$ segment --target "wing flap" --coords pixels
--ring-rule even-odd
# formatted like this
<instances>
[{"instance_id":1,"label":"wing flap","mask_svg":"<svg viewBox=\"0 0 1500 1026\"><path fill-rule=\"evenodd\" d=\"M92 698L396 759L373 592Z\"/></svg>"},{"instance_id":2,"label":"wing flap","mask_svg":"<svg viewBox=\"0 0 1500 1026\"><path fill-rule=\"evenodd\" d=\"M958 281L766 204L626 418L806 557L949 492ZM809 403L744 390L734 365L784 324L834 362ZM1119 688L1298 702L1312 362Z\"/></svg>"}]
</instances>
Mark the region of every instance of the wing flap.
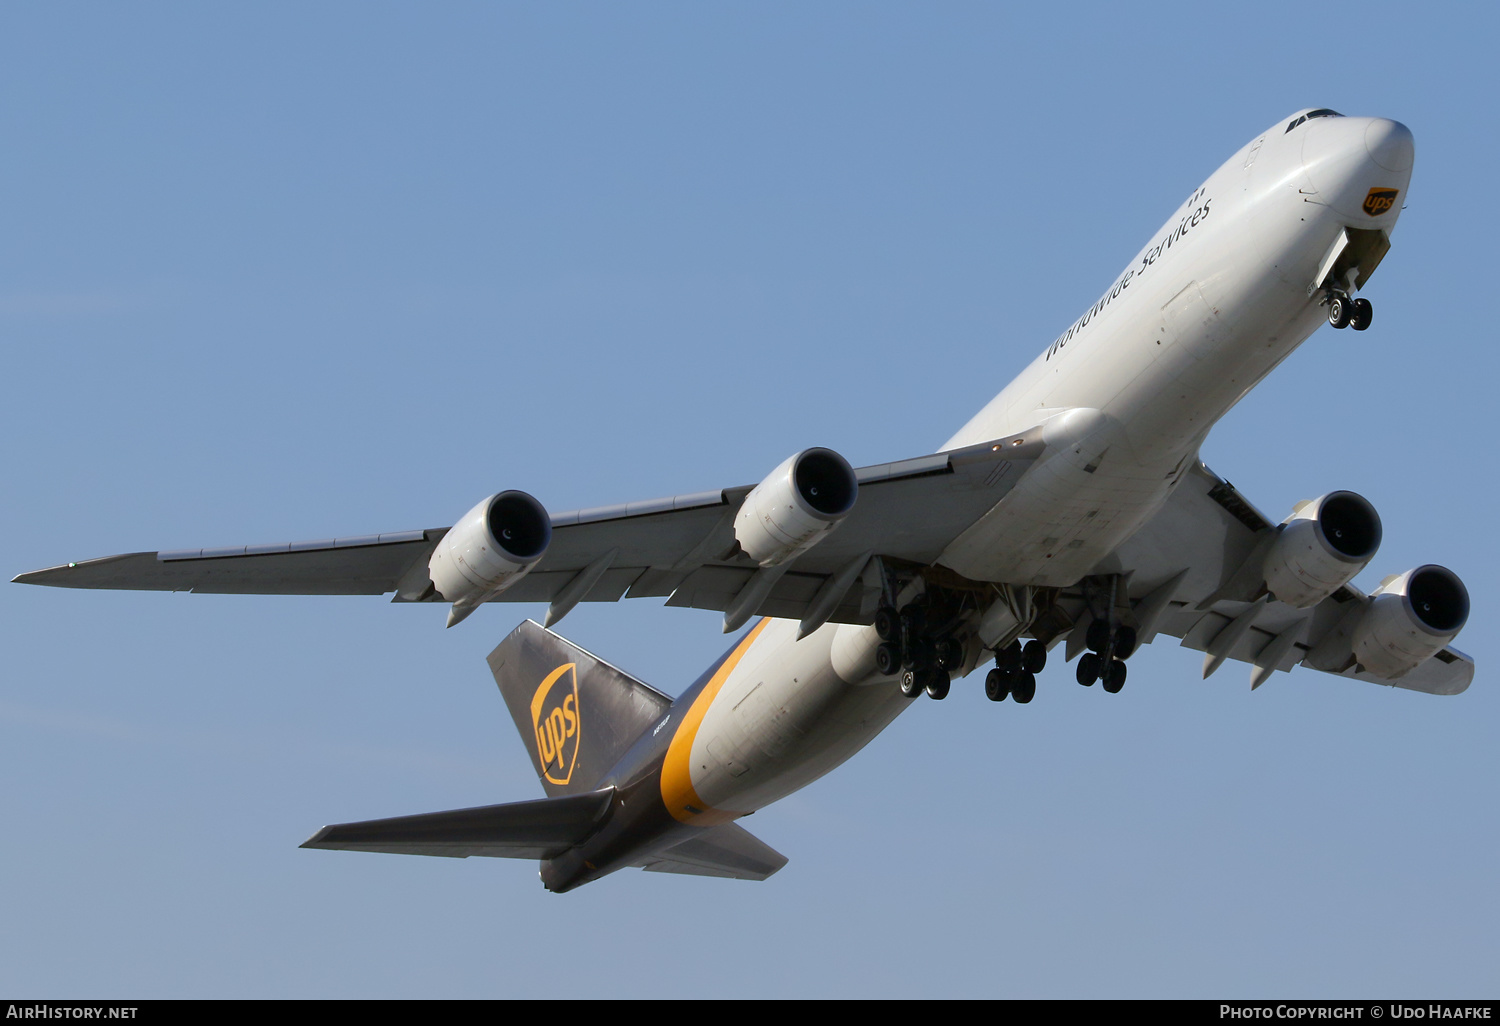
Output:
<instances>
[{"instance_id":1,"label":"wing flap","mask_svg":"<svg viewBox=\"0 0 1500 1026\"><path fill-rule=\"evenodd\" d=\"M513 803L326 826L300 847L460 858L473 856L538 859L553 858L587 839L599 828L609 811L614 789L610 788L582 794Z\"/></svg>"},{"instance_id":2,"label":"wing flap","mask_svg":"<svg viewBox=\"0 0 1500 1026\"><path fill-rule=\"evenodd\" d=\"M1269 600L1255 616L1253 625L1222 653L1225 660L1240 662L1269 671L1288 671L1297 665L1353 679L1432 694L1451 695L1465 691L1475 674L1472 658L1449 646L1399 678L1387 679L1365 671L1355 663L1344 625L1353 623L1348 602L1357 602L1362 606L1366 599L1352 588L1347 588L1309 610L1300 610ZM1175 602L1158 626L1161 634L1179 638L1181 646L1202 652L1210 658L1220 654L1215 644L1252 603L1220 600L1207 610L1197 610L1192 602ZM1252 686L1258 686L1268 675L1252 673ZM1205 667L1210 672L1218 668L1206 658Z\"/></svg>"},{"instance_id":3,"label":"wing flap","mask_svg":"<svg viewBox=\"0 0 1500 1026\"><path fill-rule=\"evenodd\" d=\"M1472 681L1475 671L1475 664L1472 658L1450 646L1425 661L1399 679L1386 680L1352 666L1340 672L1340 676L1437 695L1456 695L1466 690Z\"/></svg>"}]
</instances>

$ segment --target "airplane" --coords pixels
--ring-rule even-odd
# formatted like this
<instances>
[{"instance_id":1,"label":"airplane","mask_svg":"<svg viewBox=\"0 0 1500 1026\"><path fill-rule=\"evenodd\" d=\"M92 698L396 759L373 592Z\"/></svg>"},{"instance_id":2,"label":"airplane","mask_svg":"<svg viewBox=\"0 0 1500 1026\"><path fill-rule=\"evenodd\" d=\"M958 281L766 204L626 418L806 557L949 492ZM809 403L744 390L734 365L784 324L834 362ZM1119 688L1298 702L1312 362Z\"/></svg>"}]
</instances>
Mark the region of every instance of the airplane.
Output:
<instances>
[{"instance_id":1,"label":"airplane","mask_svg":"<svg viewBox=\"0 0 1500 1026\"><path fill-rule=\"evenodd\" d=\"M1306 108L1260 132L1194 191L1088 309L934 454L856 469L830 449L811 447L786 458L759 483L552 515L526 492L506 489L479 502L452 527L274 545L130 553L21 574L15 582L65 587L268 594L387 594L396 602L447 602L449 628L489 601L548 603L544 624L524 621L487 659L547 794L538 800L327 826L303 847L461 857L537 858L544 887L561 893L624 868L764 880L788 861L736 822L842 765L923 694L937 700L983 663L987 698L1027 705L1057 647L1081 685L1121 692L1132 652L1164 635L1202 653L1205 679L1231 660L1248 665L1251 689L1293 666L1433 694L1461 694L1473 680L1474 660L1450 646L1469 617L1469 593L1454 571L1430 563L1386 578L1368 595L1349 583L1377 554L1383 526L1371 502L1350 490L1327 491L1274 523L1198 457L1212 425L1322 325L1367 331L1374 310L1361 291L1389 249L1414 167L1413 135L1398 121ZM664 597L666 605L722 611L724 632L748 631L675 700L551 631L579 602L613 602L625 597Z\"/></svg>"}]
</instances>

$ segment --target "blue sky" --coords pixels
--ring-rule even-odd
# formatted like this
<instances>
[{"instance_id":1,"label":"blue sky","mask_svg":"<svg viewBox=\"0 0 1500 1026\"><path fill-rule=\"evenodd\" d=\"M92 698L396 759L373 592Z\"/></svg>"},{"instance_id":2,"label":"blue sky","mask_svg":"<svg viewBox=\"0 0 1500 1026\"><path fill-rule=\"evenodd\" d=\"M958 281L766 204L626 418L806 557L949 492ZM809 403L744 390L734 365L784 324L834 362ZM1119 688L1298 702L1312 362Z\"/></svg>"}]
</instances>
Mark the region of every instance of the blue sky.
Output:
<instances>
[{"instance_id":1,"label":"blue sky","mask_svg":"<svg viewBox=\"0 0 1500 1026\"><path fill-rule=\"evenodd\" d=\"M859 465L930 452L1083 311L1189 191L1255 133L1304 105L1396 117L1416 133L1417 169L1393 250L1370 285L1376 326L1364 335L1323 329L1219 425L1203 457L1273 517L1333 487L1359 490L1381 510L1386 542L1361 585L1426 561L1450 565L1469 582L1474 612L1459 645L1480 660L1471 691L1447 700L1293 671L1250 694L1240 666L1199 681L1200 656L1164 640L1134 658L1126 691L1111 697L1049 670L1029 708L986 703L976 674L943 703L921 702L849 764L746 824L792 862L765 885L624 872L561 898L542 892L533 863L306 852L296 846L324 823L529 798L541 794L483 657L532 607L491 605L449 632L440 606L397 607L378 599L135 595L0 586L1 992L42 996L1493 996L1500 955L1493 628L1493 318L1496 16L1489 7L1368 4L1338 21L1302 6L761 4L57 5L0 11L0 447L5 574L114 552L344 535L445 525L491 491L519 486L559 510L751 482L800 447L830 445ZM580 607L561 626L577 642L674 694L723 648L716 615L643 603Z\"/></svg>"}]
</instances>

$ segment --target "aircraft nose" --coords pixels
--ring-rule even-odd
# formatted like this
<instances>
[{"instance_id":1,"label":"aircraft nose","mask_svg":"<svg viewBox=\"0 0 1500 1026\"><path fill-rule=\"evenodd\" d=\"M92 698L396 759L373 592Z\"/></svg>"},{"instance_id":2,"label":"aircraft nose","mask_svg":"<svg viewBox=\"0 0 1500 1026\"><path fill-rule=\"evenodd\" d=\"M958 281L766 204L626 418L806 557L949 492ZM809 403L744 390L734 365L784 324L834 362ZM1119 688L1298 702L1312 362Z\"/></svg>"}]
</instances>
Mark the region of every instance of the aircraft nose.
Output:
<instances>
[{"instance_id":1,"label":"aircraft nose","mask_svg":"<svg viewBox=\"0 0 1500 1026\"><path fill-rule=\"evenodd\" d=\"M1371 159L1383 169L1393 172L1406 172L1412 169L1414 161L1414 143L1411 131L1401 122L1380 118L1371 118L1365 132L1365 145Z\"/></svg>"},{"instance_id":2,"label":"aircraft nose","mask_svg":"<svg viewBox=\"0 0 1500 1026\"><path fill-rule=\"evenodd\" d=\"M1302 151L1304 170L1321 203L1339 215L1346 224L1391 229L1399 216L1414 161L1414 146L1410 130L1400 123L1390 119L1362 117L1326 117L1310 120L1298 130L1305 132Z\"/></svg>"}]
</instances>

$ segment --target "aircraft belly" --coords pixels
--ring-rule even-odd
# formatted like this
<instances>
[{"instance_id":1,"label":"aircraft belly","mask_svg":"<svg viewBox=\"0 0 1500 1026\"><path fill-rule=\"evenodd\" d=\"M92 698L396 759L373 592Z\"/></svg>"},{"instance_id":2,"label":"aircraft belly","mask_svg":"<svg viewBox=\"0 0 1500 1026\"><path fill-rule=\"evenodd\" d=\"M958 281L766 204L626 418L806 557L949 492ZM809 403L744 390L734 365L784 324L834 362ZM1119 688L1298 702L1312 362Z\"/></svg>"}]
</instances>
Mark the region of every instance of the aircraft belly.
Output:
<instances>
[{"instance_id":1,"label":"aircraft belly","mask_svg":"<svg viewBox=\"0 0 1500 1026\"><path fill-rule=\"evenodd\" d=\"M1066 451L1033 468L995 508L953 542L939 561L971 579L1046 586L1067 586L1075 583L1149 519L1168 497L1177 467L1172 464L1146 466Z\"/></svg>"},{"instance_id":2,"label":"aircraft belly","mask_svg":"<svg viewBox=\"0 0 1500 1026\"><path fill-rule=\"evenodd\" d=\"M725 684L704 717L692 748L691 777L694 791L709 807L741 814L751 812L802 787L844 762L887 726L910 703L893 683L851 684L839 678L829 657L837 625L826 625L798 642L796 622L773 619Z\"/></svg>"}]
</instances>

